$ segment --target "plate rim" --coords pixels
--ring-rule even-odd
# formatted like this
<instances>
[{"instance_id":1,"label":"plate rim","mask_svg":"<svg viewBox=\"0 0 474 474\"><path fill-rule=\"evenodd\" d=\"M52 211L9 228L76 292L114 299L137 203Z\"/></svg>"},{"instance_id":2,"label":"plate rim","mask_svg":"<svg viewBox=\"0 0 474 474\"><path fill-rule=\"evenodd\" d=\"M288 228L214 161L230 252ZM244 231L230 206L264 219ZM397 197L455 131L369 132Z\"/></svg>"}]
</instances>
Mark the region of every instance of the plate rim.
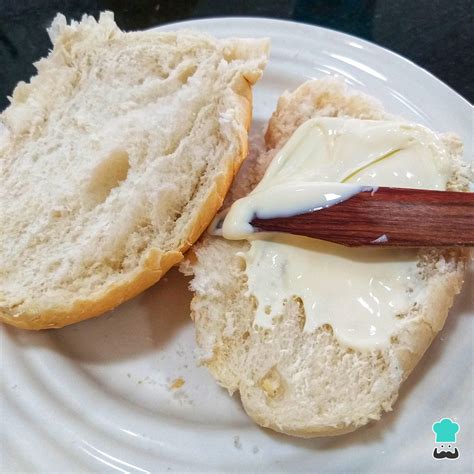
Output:
<instances>
[{"instance_id":1,"label":"plate rim","mask_svg":"<svg viewBox=\"0 0 474 474\"><path fill-rule=\"evenodd\" d=\"M356 40L366 46L390 55L406 65L419 72L423 73L451 94L463 107L467 107L463 113L468 113L473 107L469 101L454 89L428 70L402 55L394 51L369 40L338 30L321 26L306 22L267 17L263 16L259 17L255 16L216 16L212 17L195 18L187 20L183 20L164 23L144 30L136 30L139 31L156 31L173 26L185 25L193 23L221 23L223 20L227 22L230 21L245 22L249 21L277 23L311 29L315 29L327 34L333 34L347 40ZM271 50L269 60L271 62ZM259 34L258 37L263 36Z\"/></svg>"}]
</instances>

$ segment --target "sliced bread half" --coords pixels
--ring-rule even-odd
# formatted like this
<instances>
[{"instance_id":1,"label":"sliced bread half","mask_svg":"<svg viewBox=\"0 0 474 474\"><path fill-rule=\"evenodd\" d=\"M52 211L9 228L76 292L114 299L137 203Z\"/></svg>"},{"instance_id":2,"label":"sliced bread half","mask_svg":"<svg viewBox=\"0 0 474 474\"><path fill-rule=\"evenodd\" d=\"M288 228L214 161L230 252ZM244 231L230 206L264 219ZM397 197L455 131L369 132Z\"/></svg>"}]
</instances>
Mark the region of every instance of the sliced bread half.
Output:
<instances>
[{"instance_id":1,"label":"sliced bread half","mask_svg":"<svg viewBox=\"0 0 474 474\"><path fill-rule=\"evenodd\" d=\"M50 54L36 64L38 74L28 83L19 83L13 93L10 106L0 115L0 321L28 329L59 327L103 313L154 284L173 265L181 260L184 252L200 235L221 205L230 184L247 152L247 132L251 119L251 87L259 78L266 62L269 45L267 40L239 39L218 40L204 34L189 31L167 32L123 32L116 26L112 13L102 13L98 22L89 16L68 25L63 15L58 15L49 30L54 47Z\"/></svg>"},{"instance_id":2,"label":"sliced bread half","mask_svg":"<svg viewBox=\"0 0 474 474\"><path fill-rule=\"evenodd\" d=\"M195 276L190 285L195 295L192 301L192 312L202 361L221 385L231 393L239 391L244 408L258 424L286 434L304 437L336 435L350 432L372 420L378 420L384 411L391 410L402 382L406 379L443 325L454 297L460 290L465 269L466 252L458 249L420 251L418 258L420 298L408 313L402 316L406 320L402 330L392 336L390 346L382 350L359 351L339 344L330 326L324 325L309 333L303 331L304 309L297 295L285 303L283 313L269 329L253 325L256 307L254 296L248 294L244 259L238 254L250 248L248 241L231 241L207 235L193 248L192 255L181 264L181 271ZM282 95L268 126L265 138L267 149L247 160L233 185L228 202L248 193L261 178L269 162L300 124L314 116L343 116L368 119L386 119L390 117L376 100L348 89L341 80L327 78L306 83L293 92ZM448 186L454 190L465 190L468 182L461 165L462 144L454 135L444 135L443 141L452 159L452 178Z\"/></svg>"}]
</instances>

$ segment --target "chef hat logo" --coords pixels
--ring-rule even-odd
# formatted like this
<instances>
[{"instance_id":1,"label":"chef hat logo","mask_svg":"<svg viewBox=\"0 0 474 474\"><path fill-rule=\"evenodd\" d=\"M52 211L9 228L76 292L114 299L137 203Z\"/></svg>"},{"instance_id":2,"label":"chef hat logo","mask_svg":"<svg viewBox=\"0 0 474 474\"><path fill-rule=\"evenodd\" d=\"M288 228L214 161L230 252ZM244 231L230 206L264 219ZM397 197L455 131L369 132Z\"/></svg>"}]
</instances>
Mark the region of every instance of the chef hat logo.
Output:
<instances>
[{"instance_id":1,"label":"chef hat logo","mask_svg":"<svg viewBox=\"0 0 474 474\"><path fill-rule=\"evenodd\" d=\"M445 418L433 424L432 429L436 436L435 443L456 443L456 435L460 428L459 425L448 418Z\"/></svg>"}]
</instances>

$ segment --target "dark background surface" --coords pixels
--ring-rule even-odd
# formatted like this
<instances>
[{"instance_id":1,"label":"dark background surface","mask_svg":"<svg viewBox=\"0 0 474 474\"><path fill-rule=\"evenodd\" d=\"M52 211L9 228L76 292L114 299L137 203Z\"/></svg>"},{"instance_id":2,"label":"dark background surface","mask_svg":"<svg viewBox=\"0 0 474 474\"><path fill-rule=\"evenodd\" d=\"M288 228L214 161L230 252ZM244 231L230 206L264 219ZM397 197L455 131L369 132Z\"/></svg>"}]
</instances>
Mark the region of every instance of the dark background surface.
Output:
<instances>
[{"instance_id":1,"label":"dark background surface","mask_svg":"<svg viewBox=\"0 0 474 474\"><path fill-rule=\"evenodd\" d=\"M472 103L474 99L474 42L474 0L142 0L0 0L0 111L8 105L8 98L16 83L21 80L28 80L35 72L32 62L47 54L50 44L46 29L57 12L62 12L69 18L79 19L83 13L96 14L105 9L114 11L117 24L124 30L143 29L175 21L216 16L263 16L305 22L345 32L371 41L394 51L410 59L435 75Z\"/></svg>"}]
</instances>

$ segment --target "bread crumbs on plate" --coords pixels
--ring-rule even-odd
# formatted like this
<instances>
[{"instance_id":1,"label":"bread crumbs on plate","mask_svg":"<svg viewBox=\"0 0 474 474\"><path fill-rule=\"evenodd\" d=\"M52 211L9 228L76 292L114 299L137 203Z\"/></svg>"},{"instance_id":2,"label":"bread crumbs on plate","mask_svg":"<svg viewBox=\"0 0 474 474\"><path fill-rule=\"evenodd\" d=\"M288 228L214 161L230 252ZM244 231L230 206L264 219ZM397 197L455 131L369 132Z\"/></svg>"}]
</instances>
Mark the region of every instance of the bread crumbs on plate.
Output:
<instances>
[{"instance_id":1,"label":"bread crumbs on plate","mask_svg":"<svg viewBox=\"0 0 474 474\"><path fill-rule=\"evenodd\" d=\"M179 389L185 384L185 380L181 377L177 378L178 379L173 380L170 386L171 389L175 390Z\"/></svg>"}]
</instances>

